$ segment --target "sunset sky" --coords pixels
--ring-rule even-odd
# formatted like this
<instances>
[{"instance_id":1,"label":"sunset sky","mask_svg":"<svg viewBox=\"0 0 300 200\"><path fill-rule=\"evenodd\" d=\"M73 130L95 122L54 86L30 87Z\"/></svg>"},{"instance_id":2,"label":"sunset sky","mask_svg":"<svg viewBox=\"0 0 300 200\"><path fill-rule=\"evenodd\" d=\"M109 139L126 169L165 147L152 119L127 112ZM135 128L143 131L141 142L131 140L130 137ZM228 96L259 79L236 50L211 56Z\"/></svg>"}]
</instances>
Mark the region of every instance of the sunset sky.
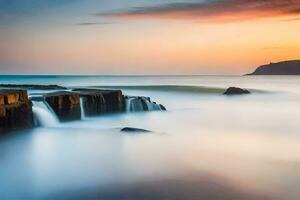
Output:
<instances>
[{"instance_id":1,"label":"sunset sky","mask_svg":"<svg viewBox=\"0 0 300 200\"><path fill-rule=\"evenodd\" d=\"M259 65L271 62L294 59L300 59L300 0L0 0L0 74L7 74L244 74L252 71Z\"/></svg>"}]
</instances>

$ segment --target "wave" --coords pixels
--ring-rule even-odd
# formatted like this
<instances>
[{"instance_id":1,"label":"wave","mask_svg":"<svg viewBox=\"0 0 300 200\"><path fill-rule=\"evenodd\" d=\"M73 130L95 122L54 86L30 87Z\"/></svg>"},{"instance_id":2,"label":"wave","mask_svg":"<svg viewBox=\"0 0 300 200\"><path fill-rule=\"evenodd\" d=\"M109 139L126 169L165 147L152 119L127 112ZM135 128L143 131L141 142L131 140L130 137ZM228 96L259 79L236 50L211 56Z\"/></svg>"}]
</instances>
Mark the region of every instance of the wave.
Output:
<instances>
[{"instance_id":1,"label":"wave","mask_svg":"<svg viewBox=\"0 0 300 200\"><path fill-rule=\"evenodd\" d=\"M136 90L140 90L157 91L168 92L195 93L214 94L220 94L224 93L226 89L222 88L212 87L198 86L178 85L118 85L114 86L92 86L92 88L105 89L119 89Z\"/></svg>"},{"instance_id":2,"label":"wave","mask_svg":"<svg viewBox=\"0 0 300 200\"><path fill-rule=\"evenodd\" d=\"M228 88L211 87L205 86L201 86L181 85L113 85L111 86L90 86L90 88L101 89L110 89L131 90L139 90L169 92L192 93L207 94L223 94L226 90ZM269 93L270 91L261 90L257 89L253 89L245 88L248 90L253 93Z\"/></svg>"}]
</instances>

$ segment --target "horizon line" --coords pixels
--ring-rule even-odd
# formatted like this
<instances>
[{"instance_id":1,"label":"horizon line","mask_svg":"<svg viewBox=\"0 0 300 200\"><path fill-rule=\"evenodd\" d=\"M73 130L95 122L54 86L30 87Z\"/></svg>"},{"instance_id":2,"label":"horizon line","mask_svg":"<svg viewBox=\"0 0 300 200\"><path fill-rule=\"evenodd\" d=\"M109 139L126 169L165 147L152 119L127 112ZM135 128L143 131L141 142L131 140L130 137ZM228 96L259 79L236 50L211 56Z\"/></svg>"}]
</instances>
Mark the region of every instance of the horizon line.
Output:
<instances>
[{"instance_id":1,"label":"horizon line","mask_svg":"<svg viewBox=\"0 0 300 200\"><path fill-rule=\"evenodd\" d=\"M114 77L123 76L243 76L246 74L0 74L0 76L116 76Z\"/></svg>"}]
</instances>

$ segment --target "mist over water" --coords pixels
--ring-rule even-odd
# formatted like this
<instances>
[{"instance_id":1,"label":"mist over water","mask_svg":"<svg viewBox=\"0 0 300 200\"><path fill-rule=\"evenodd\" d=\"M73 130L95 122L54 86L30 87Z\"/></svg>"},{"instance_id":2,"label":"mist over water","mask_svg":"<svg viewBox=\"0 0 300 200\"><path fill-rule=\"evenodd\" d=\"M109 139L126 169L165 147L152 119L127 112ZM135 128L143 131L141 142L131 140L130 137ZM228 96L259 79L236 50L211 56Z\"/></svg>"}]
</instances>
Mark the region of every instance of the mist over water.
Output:
<instances>
[{"instance_id":1,"label":"mist over water","mask_svg":"<svg viewBox=\"0 0 300 200\"><path fill-rule=\"evenodd\" d=\"M149 199L163 198L174 199L300 199L298 187L300 180L299 164L300 122L300 76L246 77L222 76L147 76L143 77L129 76L116 77L112 76L72 77L53 76L49 77L13 77L1 76L0 83L57 84L72 87L89 86L99 88L110 87L121 88L125 95L150 96L151 100L162 104L167 108L167 112L158 111L111 114L94 117L85 117L81 121L53 124L48 127L40 127L0 137L0 197L9 199L22 198L48 199L59 198L79 198L130 199L140 199L145 196ZM249 95L229 97L222 95L223 88L234 86L251 89L253 93ZM120 129L127 126L151 130L151 133L128 134L120 132Z\"/></svg>"}]
</instances>

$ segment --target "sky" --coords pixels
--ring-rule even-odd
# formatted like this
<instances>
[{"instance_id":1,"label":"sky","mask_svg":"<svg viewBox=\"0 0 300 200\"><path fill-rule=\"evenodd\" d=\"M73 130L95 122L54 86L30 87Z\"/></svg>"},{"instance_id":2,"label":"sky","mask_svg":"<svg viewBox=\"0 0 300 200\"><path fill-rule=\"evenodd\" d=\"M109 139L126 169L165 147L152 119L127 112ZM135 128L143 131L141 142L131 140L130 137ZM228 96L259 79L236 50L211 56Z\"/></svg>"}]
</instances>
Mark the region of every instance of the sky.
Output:
<instances>
[{"instance_id":1,"label":"sky","mask_svg":"<svg viewBox=\"0 0 300 200\"><path fill-rule=\"evenodd\" d=\"M300 59L300 0L0 0L0 74L83 74L98 75L165 74L169 75L173 74L238 75L251 72L260 65L278 61Z\"/></svg>"}]
</instances>

